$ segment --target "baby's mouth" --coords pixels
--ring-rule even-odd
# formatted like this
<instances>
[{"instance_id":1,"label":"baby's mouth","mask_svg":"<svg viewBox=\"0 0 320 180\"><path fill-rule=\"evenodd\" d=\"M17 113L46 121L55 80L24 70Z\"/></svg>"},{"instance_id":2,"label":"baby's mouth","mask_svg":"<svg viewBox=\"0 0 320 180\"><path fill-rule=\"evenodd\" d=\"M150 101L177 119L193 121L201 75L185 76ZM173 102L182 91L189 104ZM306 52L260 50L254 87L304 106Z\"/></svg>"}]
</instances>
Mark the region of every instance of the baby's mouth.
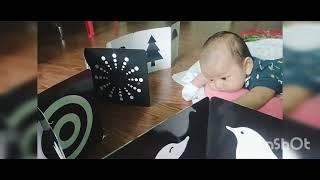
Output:
<instances>
[{"instance_id":1,"label":"baby's mouth","mask_svg":"<svg viewBox=\"0 0 320 180\"><path fill-rule=\"evenodd\" d=\"M211 89L215 91L220 91L224 92L224 89L220 88L216 88L215 86L209 86L210 88Z\"/></svg>"},{"instance_id":2,"label":"baby's mouth","mask_svg":"<svg viewBox=\"0 0 320 180\"><path fill-rule=\"evenodd\" d=\"M215 87L209 86L210 89L214 91L218 91L222 92L229 93L237 92L239 90L241 89L233 90L228 90L221 88L219 88L219 89Z\"/></svg>"}]
</instances>

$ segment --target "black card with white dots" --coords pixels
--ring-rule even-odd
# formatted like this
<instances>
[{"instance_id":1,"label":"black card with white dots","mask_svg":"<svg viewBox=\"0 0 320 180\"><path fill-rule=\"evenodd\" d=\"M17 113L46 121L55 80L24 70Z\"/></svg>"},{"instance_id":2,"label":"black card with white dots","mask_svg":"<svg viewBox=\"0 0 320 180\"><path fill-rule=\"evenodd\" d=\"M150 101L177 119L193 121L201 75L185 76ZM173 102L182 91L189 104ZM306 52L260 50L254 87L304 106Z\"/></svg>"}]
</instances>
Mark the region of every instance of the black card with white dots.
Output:
<instances>
[{"instance_id":1,"label":"black card with white dots","mask_svg":"<svg viewBox=\"0 0 320 180\"><path fill-rule=\"evenodd\" d=\"M84 53L85 58L87 62L90 67L95 88L98 95L111 101L115 103L121 103L145 106L150 106L149 88L148 81L148 74L146 58L146 50L126 49L100 48L85 48Z\"/></svg>"}]
</instances>

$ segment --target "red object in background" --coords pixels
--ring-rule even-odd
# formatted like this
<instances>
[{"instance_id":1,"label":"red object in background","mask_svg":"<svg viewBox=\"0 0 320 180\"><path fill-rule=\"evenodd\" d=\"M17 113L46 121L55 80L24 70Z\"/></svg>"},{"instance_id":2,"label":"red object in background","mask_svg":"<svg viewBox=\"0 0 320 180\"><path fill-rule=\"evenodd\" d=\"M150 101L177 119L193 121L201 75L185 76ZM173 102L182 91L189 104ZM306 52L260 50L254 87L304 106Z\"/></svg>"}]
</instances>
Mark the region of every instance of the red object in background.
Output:
<instances>
[{"instance_id":1,"label":"red object in background","mask_svg":"<svg viewBox=\"0 0 320 180\"><path fill-rule=\"evenodd\" d=\"M254 30L250 29L248 30L242 31L240 34L240 36L244 38L244 37L254 35L260 35L264 36L268 38L282 38L282 30L277 29L263 30Z\"/></svg>"},{"instance_id":2,"label":"red object in background","mask_svg":"<svg viewBox=\"0 0 320 180\"><path fill-rule=\"evenodd\" d=\"M117 18L115 18L113 26L114 28L114 32L117 36L119 29L119 20L118 22Z\"/></svg>"},{"instance_id":3,"label":"red object in background","mask_svg":"<svg viewBox=\"0 0 320 180\"><path fill-rule=\"evenodd\" d=\"M87 30L88 38L92 38L95 34L94 30L93 21L85 21L85 25Z\"/></svg>"}]
</instances>

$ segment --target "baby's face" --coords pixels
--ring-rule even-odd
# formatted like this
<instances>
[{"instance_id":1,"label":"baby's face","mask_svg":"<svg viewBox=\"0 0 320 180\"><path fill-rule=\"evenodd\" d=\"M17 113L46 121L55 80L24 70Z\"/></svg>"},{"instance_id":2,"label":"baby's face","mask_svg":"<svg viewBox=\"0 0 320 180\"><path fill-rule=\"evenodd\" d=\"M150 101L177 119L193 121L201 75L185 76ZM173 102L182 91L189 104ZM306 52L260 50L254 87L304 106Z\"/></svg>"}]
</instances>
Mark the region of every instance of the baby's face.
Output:
<instances>
[{"instance_id":1,"label":"baby's face","mask_svg":"<svg viewBox=\"0 0 320 180\"><path fill-rule=\"evenodd\" d=\"M204 76L208 80L208 84L211 89L221 91L231 92L239 90L243 87L246 77L246 71L243 64L238 62L239 60L235 58L232 54L227 51L219 50L215 50L215 51L202 54L200 58L200 62L201 70Z\"/></svg>"}]
</instances>

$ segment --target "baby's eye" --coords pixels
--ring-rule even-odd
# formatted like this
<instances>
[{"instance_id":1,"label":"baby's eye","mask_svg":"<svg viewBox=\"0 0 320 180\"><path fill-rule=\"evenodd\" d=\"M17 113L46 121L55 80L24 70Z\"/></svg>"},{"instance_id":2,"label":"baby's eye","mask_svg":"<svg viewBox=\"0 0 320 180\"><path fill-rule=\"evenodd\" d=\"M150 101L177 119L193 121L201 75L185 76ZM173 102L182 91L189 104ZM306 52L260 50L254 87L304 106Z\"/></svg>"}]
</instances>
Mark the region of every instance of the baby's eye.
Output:
<instances>
[{"instance_id":1,"label":"baby's eye","mask_svg":"<svg viewBox=\"0 0 320 180\"><path fill-rule=\"evenodd\" d=\"M212 79L209 81L214 81Z\"/></svg>"},{"instance_id":2,"label":"baby's eye","mask_svg":"<svg viewBox=\"0 0 320 180\"><path fill-rule=\"evenodd\" d=\"M226 80L226 77L224 77L220 79L225 80Z\"/></svg>"}]
</instances>

